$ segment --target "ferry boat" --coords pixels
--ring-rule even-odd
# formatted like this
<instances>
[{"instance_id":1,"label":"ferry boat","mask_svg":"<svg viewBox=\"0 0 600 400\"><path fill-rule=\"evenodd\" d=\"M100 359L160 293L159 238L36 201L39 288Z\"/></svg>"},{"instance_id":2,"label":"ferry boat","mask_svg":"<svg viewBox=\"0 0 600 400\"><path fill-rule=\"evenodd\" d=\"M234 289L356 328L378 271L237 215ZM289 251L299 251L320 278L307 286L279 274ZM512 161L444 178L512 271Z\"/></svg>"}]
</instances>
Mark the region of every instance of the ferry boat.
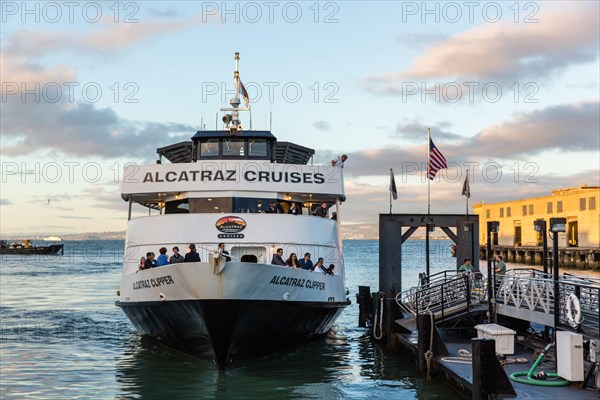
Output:
<instances>
[{"instance_id":1,"label":"ferry boat","mask_svg":"<svg viewBox=\"0 0 600 400\"><path fill-rule=\"evenodd\" d=\"M239 55L235 53L235 96L230 100L231 108L223 108L223 130L199 130L190 140L157 149L160 162L150 165L131 165L125 168L121 197L130 204L122 279L117 303L140 334L156 338L167 344L214 361L218 369L225 369L233 360L261 355L326 335L342 311L350 302L346 297L344 262L340 230L341 204L345 200L342 167L329 165L311 165L314 150L294 143L277 141L272 132L264 130L245 130L239 118L239 112L248 110L247 94L240 81L238 69ZM170 256L175 246L183 252L194 244L201 261L168 264L157 268L139 269L140 258L165 246ZM322 256L325 267L335 265L331 275L304 269L272 264L273 256L281 247L284 259L295 253L300 260L309 252L313 264ZM131 210L134 202L155 211L154 215L132 218ZM328 215L322 218L313 212L326 202ZM271 201L277 201L276 212L269 212ZM299 214L288 213L294 202ZM217 248L223 242L227 255ZM247 102L241 108L240 93Z\"/></svg>"}]
</instances>

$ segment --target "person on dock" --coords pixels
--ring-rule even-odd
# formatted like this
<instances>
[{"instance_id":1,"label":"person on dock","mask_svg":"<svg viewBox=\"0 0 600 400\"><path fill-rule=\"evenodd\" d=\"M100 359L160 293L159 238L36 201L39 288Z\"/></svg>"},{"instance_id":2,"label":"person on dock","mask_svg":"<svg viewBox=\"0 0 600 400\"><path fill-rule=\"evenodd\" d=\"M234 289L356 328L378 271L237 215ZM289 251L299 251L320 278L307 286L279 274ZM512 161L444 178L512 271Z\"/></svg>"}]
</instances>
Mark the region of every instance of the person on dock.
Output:
<instances>
[{"instance_id":1,"label":"person on dock","mask_svg":"<svg viewBox=\"0 0 600 400\"><path fill-rule=\"evenodd\" d=\"M162 266L167 265L169 264L167 254L166 256L167 250L167 248L165 247L161 247L159 250L160 255L158 257L156 261L156 266L158 267Z\"/></svg>"},{"instance_id":2,"label":"person on dock","mask_svg":"<svg viewBox=\"0 0 600 400\"><path fill-rule=\"evenodd\" d=\"M459 268L459 271L468 273L472 272L474 268L473 267L471 264L471 259L469 258L465 258L464 261L463 266L462 264Z\"/></svg>"},{"instance_id":3,"label":"person on dock","mask_svg":"<svg viewBox=\"0 0 600 400\"><path fill-rule=\"evenodd\" d=\"M502 256L498 255L496 255L496 265L494 270L496 277L497 281L498 279L502 280L506 272L506 265L504 261L503 260Z\"/></svg>"},{"instance_id":4,"label":"person on dock","mask_svg":"<svg viewBox=\"0 0 600 400\"><path fill-rule=\"evenodd\" d=\"M275 265L286 266L286 264L285 259L284 261L282 257L283 253L283 249L282 248L278 248L276 252L273 256L272 259L271 264Z\"/></svg>"},{"instance_id":5,"label":"person on dock","mask_svg":"<svg viewBox=\"0 0 600 400\"><path fill-rule=\"evenodd\" d=\"M311 254L307 252L302 260L300 260L300 264L303 270L313 270L314 266L310 258L311 258Z\"/></svg>"},{"instance_id":6,"label":"person on dock","mask_svg":"<svg viewBox=\"0 0 600 400\"><path fill-rule=\"evenodd\" d=\"M189 248L189 252L187 253L186 254L184 258L184 262L201 262L200 255L196 252L196 248L195 244L190 244L188 248Z\"/></svg>"}]
</instances>

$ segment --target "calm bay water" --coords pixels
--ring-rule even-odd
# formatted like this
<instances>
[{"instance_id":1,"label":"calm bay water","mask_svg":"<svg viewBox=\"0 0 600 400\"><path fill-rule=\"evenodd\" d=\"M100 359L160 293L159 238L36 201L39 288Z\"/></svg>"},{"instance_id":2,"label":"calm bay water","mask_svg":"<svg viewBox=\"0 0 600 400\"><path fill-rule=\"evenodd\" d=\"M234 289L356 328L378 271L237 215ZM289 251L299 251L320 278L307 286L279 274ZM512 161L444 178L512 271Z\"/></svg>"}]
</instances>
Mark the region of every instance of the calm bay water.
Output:
<instances>
[{"instance_id":1,"label":"calm bay water","mask_svg":"<svg viewBox=\"0 0 600 400\"><path fill-rule=\"evenodd\" d=\"M400 354L390 352L373 341L364 329L357 327L358 313L355 295L359 285L371 286L372 291L378 290L378 241L345 241L346 277L352 303L336 322L341 332L336 339L329 338L259 359L236 364L232 369L219 373L210 362L197 359L140 337L114 302L119 285L124 242L120 241L66 241L64 256L2 256L0 271L0 398L58 398L103 398L264 399L450 399L459 398L440 380L430 383L417 377L414 363ZM424 241L408 241L403 248L403 289L416 284L418 273L424 270ZM450 241L431 241L431 273L452 267L455 261L449 253Z\"/></svg>"}]
</instances>

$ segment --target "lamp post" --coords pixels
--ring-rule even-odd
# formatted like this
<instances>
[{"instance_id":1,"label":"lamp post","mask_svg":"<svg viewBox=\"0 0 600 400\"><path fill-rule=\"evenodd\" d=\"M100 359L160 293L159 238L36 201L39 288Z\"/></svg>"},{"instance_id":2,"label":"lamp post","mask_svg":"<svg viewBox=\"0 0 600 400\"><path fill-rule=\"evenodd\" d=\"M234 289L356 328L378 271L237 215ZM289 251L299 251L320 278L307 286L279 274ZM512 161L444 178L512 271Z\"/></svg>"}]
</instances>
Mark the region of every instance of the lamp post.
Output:
<instances>
[{"instance_id":1,"label":"lamp post","mask_svg":"<svg viewBox=\"0 0 600 400\"><path fill-rule=\"evenodd\" d=\"M554 342L556 342L556 331L559 324L559 320L560 312L559 308L560 306L559 287L558 283L559 279L558 252L558 233L562 232L566 232L566 218L550 218L550 229L553 234L553 280L554 302Z\"/></svg>"},{"instance_id":2,"label":"lamp post","mask_svg":"<svg viewBox=\"0 0 600 400\"><path fill-rule=\"evenodd\" d=\"M495 318L493 314L494 293L493 288L493 282L492 278L493 274L492 263L492 249L491 244L492 238L492 234L499 231L499 221L487 221L487 263L488 285L488 301L489 323L494 322Z\"/></svg>"},{"instance_id":3,"label":"lamp post","mask_svg":"<svg viewBox=\"0 0 600 400\"><path fill-rule=\"evenodd\" d=\"M542 219L534 220L534 229L542 236L543 240L542 247L543 245L543 253L542 258L543 268L544 274L548 274L547 245L547 228L546 221Z\"/></svg>"}]
</instances>

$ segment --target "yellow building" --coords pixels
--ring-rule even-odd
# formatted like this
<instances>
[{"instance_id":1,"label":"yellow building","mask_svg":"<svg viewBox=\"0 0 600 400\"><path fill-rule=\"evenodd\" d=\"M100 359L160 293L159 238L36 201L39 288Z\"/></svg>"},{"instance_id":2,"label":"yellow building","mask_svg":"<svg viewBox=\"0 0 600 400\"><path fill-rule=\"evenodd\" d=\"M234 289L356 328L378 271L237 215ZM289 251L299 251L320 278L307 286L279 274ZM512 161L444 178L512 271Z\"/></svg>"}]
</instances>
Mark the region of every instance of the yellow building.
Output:
<instances>
[{"instance_id":1,"label":"yellow building","mask_svg":"<svg viewBox=\"0 0 600 400\"><path fill-rule=\"evenodd\" d=\"M587 247L596 248L600 247L600 187L583 185L579 188L570 188L553 190L550 196L539 197L487 204L482 202L474 204L474 213L479 215L480 231L480 244L486 243L487 221L499 221L500 225L498 234L493 237L493 244L503 246L539 246L543 242L540 234L534 230L534 220L543 219L547 221L548 230L550 229L549 222L550 218L562 217L567 219L567 232L559 234L559 247Z\"/></svg>"}]
</instances>

